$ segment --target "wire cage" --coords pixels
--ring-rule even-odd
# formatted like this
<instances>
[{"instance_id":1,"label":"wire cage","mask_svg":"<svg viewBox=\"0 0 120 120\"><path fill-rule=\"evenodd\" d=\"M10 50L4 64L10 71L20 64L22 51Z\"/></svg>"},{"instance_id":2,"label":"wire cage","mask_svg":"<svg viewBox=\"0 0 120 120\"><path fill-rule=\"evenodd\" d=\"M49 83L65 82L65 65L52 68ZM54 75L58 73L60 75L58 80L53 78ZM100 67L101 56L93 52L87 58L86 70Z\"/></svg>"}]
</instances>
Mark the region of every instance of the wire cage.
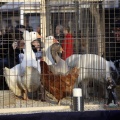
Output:
<instances>
[{"instance_id":1,"label":"wire cage","mask_svg":"<svg viewBox=\"0 0 120 120\"><path fill-rule=\"evenodd\" d=\"M120 54L119 56L120 42L120 20L119 16L120 8L120 0L25 0L21 1L17 0L5 0L4 2L0 2L0 108L17 108L44 107L51 108L55 106L59 108L58 103L66 108L61 110L72 111L73 101L73 95L72 90L75 88L81 88L84 101L84 110L105 110L104 104L107 104L110 99L109 105L119 110L119 107L114 107L120 100L119 91L120 89L119 84ZM110 78L116 87L111 90L111 95L113 91L117 97L113 96L111 99L107 87L107 83Z\"/></svg>"}]
</instances>

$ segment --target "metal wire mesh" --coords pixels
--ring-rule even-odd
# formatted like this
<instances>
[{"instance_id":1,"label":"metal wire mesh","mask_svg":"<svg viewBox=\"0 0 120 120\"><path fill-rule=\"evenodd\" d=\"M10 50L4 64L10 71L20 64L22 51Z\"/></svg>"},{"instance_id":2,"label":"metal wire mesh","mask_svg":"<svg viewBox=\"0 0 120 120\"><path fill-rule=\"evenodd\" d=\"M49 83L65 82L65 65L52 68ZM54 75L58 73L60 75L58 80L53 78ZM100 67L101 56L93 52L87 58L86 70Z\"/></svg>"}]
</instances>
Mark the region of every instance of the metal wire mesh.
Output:
<instances>
[{"instance_id":1,"label":"metal wire mesh","mask_svg":"<svg viewBox=\"0 0 120 120\"><path fill-rule=\"evenodd\" d=\"M14 93L10 87L11 81L10 77L7 83L5 77L10 75L3 74L3 68L7 67L10 69L21 63L20 62L19 54L24 53L23 47L21 46L25 44L19 42L24 39L23 36L23 31L26 30L30 32L35 31L41 35L41 39L38 40L40 44L40 50L36 50L35 45L31 45L33 50L36 54L37 60L43 57L46 61L46 55L50 56L46 51L46 37L51 36L58 40L61 46L63 47L63 43L65 36L65 27L69 28L69 31L72 36L73 44L72 42L73 48L72 54L80 56L75 59L70 58L72 62L69 62L70 67L79 67L80 71L79 75L80 77L76 86L82 87L85 100L85 104L96 104L103 105L106 101L105 95L106 89L106 76L110 73L106 73L109 71L112 73L111 69L106 70L108 66L106 61L112 61L119 73L119 61L120 57L119 52L120 46L119 39L120 35L119 31L120 31L119 5L120 1L118 0L33 0L35 1L30 0L18 1L20 0L8 1L3 2L0 2L0 69L0 104L0 108L10 108L33 107L38 107L53 106L57 105L58 101L53 97L57 94L55 90L52 96L50 93L50 89L59 89L55 87L55 82L60 84L60 91L64 91L61 88L62 82L56 82L57 78L61 80L61 76L63 76L63 71L68 70L64 64L59 64L49 65L49 69L51 69L53 77L53 88L51 86L52 82L48 73L48 79L49 89L47 89L45 94L46 98L46 102L43 102L44 98L44 85L36 90L37 91L27 93L30 100L22 100L20 96L14 96ZM61 105L72 105L72 94L68 95L65 93L66 96L61 100ZM18 45L22 45L17 49L13 49L13 42L17 42ZM67 47L70 43L67 42L64 49L68 49L69 51L72 49ZM113 73L115 80L119 77L119 74ZM54 75L56 74L62 73L58 78ZM119 90L119 81L117 81L117 90ZM64 54L59 53L60 59ZM118 101L119 99L119 91L117 91ZM16 82L17 86L19 87L20 82ZM20 88L21 92L26 91L22 88ZM83 55L89 55L86 57L79 57ZM86 81L85 85L80 81ZM60 30L60 35L56 33ZM58 73L58 68L60 65L60 70ZM87 93L90 97L85 97ZM42 46L41 41L45 44ZM23 75L16 75L19 76L23 77ZM39 54L42 55L42 56L37 55ZM66 93L67 86L65 90ZM32 74L33 70L30 74Z\"/></svg>"}]
</instances>

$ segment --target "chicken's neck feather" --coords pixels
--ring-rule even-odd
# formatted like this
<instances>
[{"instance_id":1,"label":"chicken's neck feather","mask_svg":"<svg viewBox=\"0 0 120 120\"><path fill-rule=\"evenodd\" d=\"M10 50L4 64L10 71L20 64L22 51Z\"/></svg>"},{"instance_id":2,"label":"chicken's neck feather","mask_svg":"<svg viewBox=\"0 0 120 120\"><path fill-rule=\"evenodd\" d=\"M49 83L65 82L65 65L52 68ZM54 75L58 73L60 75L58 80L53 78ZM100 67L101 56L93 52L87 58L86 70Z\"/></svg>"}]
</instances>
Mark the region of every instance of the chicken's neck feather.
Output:
<instances>
[{"instance_id":1,"label":"chicken's neck feather","mask_svg":"<svg viewBox=\"0 0 120 120\"><path fill-rule=\"evenodd\" d=\"M51 50L50 50L51 45L50 44L48 45L47 44L45 44L46 46L45 46L45 53L46 53L46 57L45 60L48 65L51 65L55 63L52 57L52 55L51 55ZM50 45L50 46L49 45Z\"/></svg>"},{"instance_id":2,"label":"chicken's neck feather","mask_svg":"<svg viewBox=\"0 0 120 120\"><path fill-rule=\"evenodd\" d=\"M26 43L24 54L24 60L36 60L35 54L34 53L31 47L31 43L32 42L28 41Z\"/></svg>"}]
</instances>

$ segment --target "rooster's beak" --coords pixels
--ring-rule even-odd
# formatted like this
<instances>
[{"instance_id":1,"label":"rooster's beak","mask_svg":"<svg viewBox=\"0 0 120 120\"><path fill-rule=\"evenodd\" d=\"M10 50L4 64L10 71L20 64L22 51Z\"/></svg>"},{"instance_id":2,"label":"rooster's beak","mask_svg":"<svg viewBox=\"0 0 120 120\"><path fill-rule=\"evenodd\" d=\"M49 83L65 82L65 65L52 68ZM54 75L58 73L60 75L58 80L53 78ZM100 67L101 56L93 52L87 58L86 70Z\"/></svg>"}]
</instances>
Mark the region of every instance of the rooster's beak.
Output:
<instances>
[{"instance_id":1,"label":"rooster's beak","mask_svg":"<svg viewBox=\"0 0 120 120\"><path fill-rule=\"evenodd\" d=\"M37 38L42 38L42 36L37 33Z\"/></svg>"},{"instance_id":2,"label":"rooster's beak","mask_svg":"<svg viewBox=\"0 0 120 120\"><path fill-rule=\"evenodd\" d=\"M54 43L59 43L54 37L53 42Z\"/></svg>"},{"instance_id":3,"label":"rooster's beak","mask_svg":"<svg viewBox=\"0 0 120 120\"><path fill-rule=\"evenodd\" d=\"M63 48L61 46L60 49L60 53L64 52Z\"/></svg>"}]
</instances>

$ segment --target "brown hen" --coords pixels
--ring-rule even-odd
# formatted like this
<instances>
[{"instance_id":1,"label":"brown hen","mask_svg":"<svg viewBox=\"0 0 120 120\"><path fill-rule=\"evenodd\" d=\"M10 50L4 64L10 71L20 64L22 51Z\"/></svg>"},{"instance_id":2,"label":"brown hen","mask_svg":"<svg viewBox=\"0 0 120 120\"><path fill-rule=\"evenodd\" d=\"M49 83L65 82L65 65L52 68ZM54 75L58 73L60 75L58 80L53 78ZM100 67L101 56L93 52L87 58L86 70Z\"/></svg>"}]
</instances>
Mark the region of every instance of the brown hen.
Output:
<instances>
[{"instance_id":1,"label":"brown hen","mask_svg":"<svg viewBox=\"0 0 120 120\"><path fill-rule=\"evenodd\" d=\"M77 80L79 74L79 70L78 68L74 68L70 70L68 74L64 75L53 75L55 74L51 72L46 62L42 61L40 62L41 70L41 82L43 85L46 91L50 92L58 101L58 105L60 101L60 100L66 97L66 95L70 94L69 95L72 93L72 90L76 81L76 78Z\"/></svg>"}]
</instances>

